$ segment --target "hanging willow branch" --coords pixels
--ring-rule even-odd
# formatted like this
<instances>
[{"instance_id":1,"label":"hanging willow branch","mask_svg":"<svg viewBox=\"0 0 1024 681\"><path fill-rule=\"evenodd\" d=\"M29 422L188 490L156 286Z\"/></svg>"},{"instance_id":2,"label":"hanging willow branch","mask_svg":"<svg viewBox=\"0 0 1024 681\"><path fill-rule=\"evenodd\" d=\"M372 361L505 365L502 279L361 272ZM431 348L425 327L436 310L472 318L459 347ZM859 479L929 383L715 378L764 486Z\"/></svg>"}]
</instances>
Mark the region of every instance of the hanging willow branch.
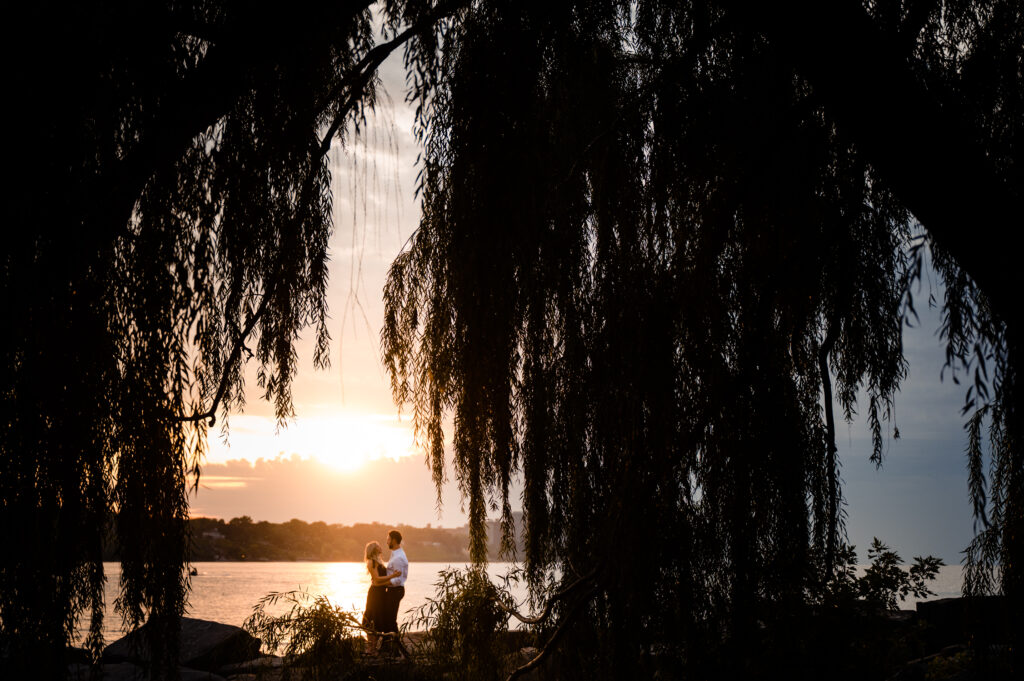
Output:
<instances>
[{"instance_id":1,"label":"hanging willow branch","mask_svg":"<svg viewBox=\"0 0 1024 681\"><path fill-rule=\"evenodd\" d=\"M336 135L354 108L360 104L365 94L365 89L382 63L397 49L444 17L449 15L464 3L458 2L448 2L441 5L427 17L402 32L391 40L374 47L361 59L351 74L342 79L325 100L336 101L343 91L347 93L332 122L319 144L311 168L302 185L295 220L298 225L309 215L317 173L317 160L326 156ZM194 422L209 419L209 426L215 425L217 411L237 371L237 366L248 338L267 309L281 282L281 271L279 268L268 280L260 305L248 317L232 348L212 401L207 409L185 416L175 417L179 422Z\"/></svg>"}]
</instances>

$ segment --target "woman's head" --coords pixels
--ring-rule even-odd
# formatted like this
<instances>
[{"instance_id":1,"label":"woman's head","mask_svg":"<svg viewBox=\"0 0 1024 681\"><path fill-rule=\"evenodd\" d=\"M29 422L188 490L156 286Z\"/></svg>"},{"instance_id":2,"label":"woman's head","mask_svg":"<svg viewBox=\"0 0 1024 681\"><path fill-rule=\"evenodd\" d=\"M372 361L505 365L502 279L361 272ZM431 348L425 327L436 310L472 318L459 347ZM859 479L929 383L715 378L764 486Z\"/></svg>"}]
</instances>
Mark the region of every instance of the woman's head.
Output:
<instances>
[{"instance_id":1,"label":"woman's head","mask_svg":"<svg viewBox=\"0 0 1024 681\"><path fill-rule=\"evenodd\" d=\"M365 559L369 561L378 561L382 553L382 546L376 541L370 541L365 548Z\"/></svg>"}]
</instances>

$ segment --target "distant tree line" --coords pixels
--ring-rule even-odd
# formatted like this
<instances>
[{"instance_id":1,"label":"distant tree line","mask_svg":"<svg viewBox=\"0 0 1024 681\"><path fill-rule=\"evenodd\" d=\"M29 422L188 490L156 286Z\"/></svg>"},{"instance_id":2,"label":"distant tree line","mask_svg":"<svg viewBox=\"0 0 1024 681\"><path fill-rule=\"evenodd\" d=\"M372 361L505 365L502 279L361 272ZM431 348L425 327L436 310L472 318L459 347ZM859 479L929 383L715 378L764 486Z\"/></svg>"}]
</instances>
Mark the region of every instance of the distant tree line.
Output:
<instances>
[{"instance_id":1,"label":"distant tree line","mask_svg":"<svg viewBox=\"0 0 1024 681\"><path fill-rule=\"evenodd\" d=\"M246 515L227 520L216 518L194 518L189 521L191 540L190 560L194 562L211 561L362 561L366 543L375 540L383 544L388 530L397 529L403 534L403 543L411 561L461 563L470 561L468 525L456 528L387 525L382 523L328 524L322 521L310 522L294 519L281 523L254 520ZM497 521L491 521L489 529L488 554L492 560L499 558L500 529ZM121 559L115 543L109 541L104 549L104 560L112 561Z\"/></svg>"}]
</instances>

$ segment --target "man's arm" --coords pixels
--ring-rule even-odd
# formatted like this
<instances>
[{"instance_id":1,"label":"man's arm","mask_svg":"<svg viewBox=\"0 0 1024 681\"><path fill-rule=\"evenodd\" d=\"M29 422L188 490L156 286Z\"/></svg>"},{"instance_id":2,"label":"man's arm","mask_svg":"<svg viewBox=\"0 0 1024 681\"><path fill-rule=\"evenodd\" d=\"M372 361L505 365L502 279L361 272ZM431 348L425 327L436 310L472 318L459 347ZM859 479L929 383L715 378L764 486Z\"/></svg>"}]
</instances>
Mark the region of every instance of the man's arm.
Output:
<instances>
[{"instance_id":1,"label":"man's arm","mask_svg":"<svg viewBox=\"0 0 1024 681\"><path fill-rule=\"evenodd\" d=\"M372 584L376 586L387 586L391 585L391 580L396 576L401 574L401 572L390 572L385 576L372 576Z\"/></svg>"}]
</instances>

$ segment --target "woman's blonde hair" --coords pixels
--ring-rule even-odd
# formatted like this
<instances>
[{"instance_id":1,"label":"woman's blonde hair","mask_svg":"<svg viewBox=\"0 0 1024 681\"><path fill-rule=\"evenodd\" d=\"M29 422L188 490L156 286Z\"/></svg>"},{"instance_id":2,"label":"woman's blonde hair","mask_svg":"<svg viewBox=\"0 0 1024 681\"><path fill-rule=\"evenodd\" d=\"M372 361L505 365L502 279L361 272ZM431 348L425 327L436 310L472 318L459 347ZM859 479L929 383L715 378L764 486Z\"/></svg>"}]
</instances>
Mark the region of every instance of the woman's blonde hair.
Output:
<instances>
[{"instance_id":1,"label":"woman's blonde hair","mask_svg":"<svg viewBox=\"0 0 1024 681\"><path fill-rule=\"evenodd\" d=\"M366 544L364 557L366 561L377 561L379 556L382 554L382 546L376 541L372 541Z\"/></svg>"}]
</instances>

